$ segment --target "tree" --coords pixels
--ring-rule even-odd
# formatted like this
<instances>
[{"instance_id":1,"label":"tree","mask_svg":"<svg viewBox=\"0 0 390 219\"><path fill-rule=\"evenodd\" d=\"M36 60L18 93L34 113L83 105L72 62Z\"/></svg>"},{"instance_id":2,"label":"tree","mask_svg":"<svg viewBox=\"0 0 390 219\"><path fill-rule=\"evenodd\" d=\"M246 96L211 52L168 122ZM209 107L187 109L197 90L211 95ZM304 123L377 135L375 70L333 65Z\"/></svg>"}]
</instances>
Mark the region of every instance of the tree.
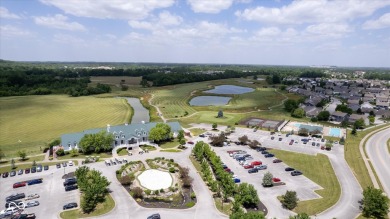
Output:
<instances>
[{"instance_id":1,"label":"tree","mask_svg":"<svg viewBox=\"0 0 390 219\"><path fill-rule=\"evenodd\" d=\"M353 113L353 110L343 103L344 104L341 104L337 105L335 110L338 111L340 111L346 113L350 115Z\"/></svg>"},{"instance_id":2,"label":"tree","mask_svg":"<svg viewBox=\"0 0 390 219\"><path fill-rule=\"evenodd\" d=\"M64 149L61 148L57 150L56 153L57 156L64 156L65 154L65 153Z\"/></svg>"},{"instance_id":3,"label":"tree","mask_svg":"<svg viewBox=\"0 0 390 219\"><path fill-rule=\"evenodd\" d=\"M309 133L308 129L304 128L300 128L298 131L298 135L303 136L308 136L309 134Z\"/></svg>"},{"instance_id":4,"label":"tree","mask_svg":"<svg viewBox=\"0 0 390 219\"><path fill-rule=\"evenodd\" d=\"M248 135L244 135L240 137L239 136L238 140L240 143L245 145L246 143L247 145L248 140L249 140L247 136Z\"/></svg>"},{"instance_id":5,"label":"tree","mask_svg":"<svg viewBox=\"0 0 390 219\"><path fill-rule=\"evenodd\" d=\"M78 150L76 148L72 148L69 153L70 153L70 156L73 157L80 155L79 154Z\"/></svg>"},{"instance_id":6,"label":"tree","mask_svg":"<svg viewBox=\"0 0 390 219\"><path fill-rule=\"evenodd\" d=\"M35 160L33 160L32 166L37 166L37 165Z\"/></svg>"},{"instance_id":7,"label":"tree","mask_svg":"<svg viewBox=\"0 0 390 219\"><path fill-rule=\"evenodd\" d=\"M0 149L0 162L5 156L5 155L1 148Z\"/></svg>"},{"instance_id":8,"label":"tree","mask_svg":"<svg viewBox=\"0 0 390 219\"><path fill-rule=\"evenodd\" d=\"M389 211L389 199L384 195L382 190L374 188L370 186L363 190L362 208L362 212L365 217L369 218L373 217L374 218L383 218L386 216Z\"/></svg>"},{"instance_id":9,"label":"tree","mask_svg":"<svg viewBox=\"0 0 390 219\"><path fill-rule=\"evenodd\" d=\"M148 87L150 86L147 80L143 78L140 83L140 84L143 88Z\"/></svg>"},{"instance_id":10,"label":"tree","mask_svg":"<svg viewBox=\"0 0 390 219\"><path fill-rule=\"evenodd\" d=\"M356 127L354 126L351 132L352 135L356 135L357 133Z\"/></svg>"},{"instance_id":11,"label":"tree","mask_svg":"<svg viewBox=\"0 0 390 219\"><path fill-rule=\"evenodd\" d=\"M249 145L250 148L255 149L259 147L260 146L260 142L256 141L258 140L254 140L250 142Z\"/></svg>"},{"instance_id":12,"label":"tree","mask_svg":"<svg viewBox=\"0 0 390 219\"><path fill-rule=\"evenodd\" d=\"M180 141L179 139L179 144L182 145L184 145L186 143L185 139L181 139Z\"/></svg>"},{"instance_id":13,"label":"tree","mask_svg":"<svg viewBox=\"0 0 390 219\"><path fill-rule=\"evenodd\" d=\"M225 134L222 132L217 136L210 136L209 139L211 140L210 144L214 146L221 147L222 147L224 143L226 140Z\"/></svg>"},{"instance_id":14,"label":"tree","mask_svg":"<svg viewBox=\"0 0 390 219\"><path fill-rule=\"evenodd\" d=\"M371 115L368 117L370 124L374 124L375 122L375 116L371 116Z\"/></svg>"},{"instance_id":15,"label":"tree","mask_svg":"<svg viewBox=\"0 0 390 219\"><path fill-rule=\"evenodd\" d=\"M317 116L318 120L321 121L328 121L330 116L330 115L329 111L321 111Z\"/></svg>"},{"instance_id":16,"label":"tree","mask_svg":"<svg viewBox=\"0 0 390 219\"><path fill-rule=\"evenodd\" d=\"M304 213L300 213L294 216L290 216L289 219L311 219L311 218L308 214Z\"/></svg>"},{"instance_id":17,"label":"tree","mask_svg":"<svg viewBox=\"0 0 390 219\"><path fill-rule=\"evenodd\" d=\"M365 127L365 123L363 118L356 120L354 124L354 127L358 129L359 128L360 129Z\"/></svg>"},{"instance_id":18,"label":"tree","mask_svg":"<svg viewBox=\"0 0 390 219\"><path fill-rule=\"evenodd\" d=\"M305 116L305 112L303 108L298 108L294 110L291 115L294 117L299 118L303 118Z\"/></svg>"},{"instance_id":19,"label":"tree","mask_svg":"<svg viewBox=\"0 0 390 219\"><path fill-rule=\"evenodd\" d=\"M237 192L235 196L235 200L239 202L246 208L255 208L259 204L260 200L257 194L257 192L253 185L246 183L242 183L238 186L237 191Z\"/></svg>"},{"instance_id":20,"label":"tree","mask_svg":"<svg viewBox=\"0 0 390 219\"><path fill-rule=\"evenodd\" d=\"M17 152L18 155L21 159L23 161L26 159L27 155L27 153L23 150Z\"/></svg>"},{"instance_id":21,"label":"tree","mask_svg":"<svg viewBox=\"0 0 390 219\"><path fill-rule=\"evenodd\" d=\"M217 129L217 125L218 127L217 123L213 123L212 126L213 131L214 130Z\"/></svg>"},{"instance_id":22,"label":"tree","mask_svg":"<svg viewBox=\"0 0 390 219\"><path fill-rule=\"evenodd\" d=\"M298 109L298 102L294 100L290 99L289 99L285 101L284 104L284 108L287 112L291 112L295 110L297 107Z\"/></svg>"},{"instance_id":23,"label":"tree","mask_svg":"<svg viewBox=\"0 0 390 219\"><path fill-rule=\"evenodd\" d=\"M245 213L241 211L233 213L229 217L229 219L265 219L265 217L263 213L261 212L249 212Z\"/></svg>"},{"instance_id":24,"label":"tree","mask_svg":"<svg viewBox=\"0 0 390 219\"><path fill-rule=\"evenodd\" d=\"M282 196L282 198L281 202L283 207L288 209L290 210L294 209L297 205L299 200L295 191L291 191L287 190L285 194L285 195Z\"/></svg>"},{"instance_id":25,"label":"tree","mask_svg":"<svg viewBox=\"0 0 390 219\"><path fill-rule=\"evenodd\" d=\"M344 120L341 122L341 127L345 128L348 127L348 122Z\"/></svg>"},{"instance_id":26,"label":"tree","mask_svg":"<svg viewBox=\"0 0 390 219\"><path fill-rule=\"evenodd\" d=\"M129 175L124 175L126 176L122 176L119 180L120 183L125 186L131 185L132 181L133 181Z\"/></svg>"},{"instance_id":27,"label":"tree","mask_svg":"<svg viewBox=\"0 0 390 219\"><path fill-rule=\"evenodd\" d=\"M12 157L11 162L11 168L14 169L16 168L14 159Z\"/></svg>"},{"instance_id":28,"label":"tree","mask_svg":"<svg viewBox=\"0 0 390 219\"><path fill-rule=\"evenodd\" d=\"M262 185L265 187L269 187L273 186L273 182L272 181L273 175L269 172L268 172L264 174L263 181Z\"/></svg>"},{"instance_id":29,"label":"tree","mask_svg":"<svg viewBox=\"0 0 390 219\"><path fill-rule=\"evenodd\" d=\"M339 143L342 145L346 144L345 143L345 139L344 136L342 136Z\"/></svg>"},{"instance_id":30,"label":"tree","mask_svg":"<svg viewBox=\"0 0 390 219\"><path fill-rule=\"evenodd\" d=\"M135 187L132 189L133 197L136 198L143 198L143 190L139 187Z\"/></svg>"},{"instance_id":31,"label":"tree","mask_svg":"<svg viewBox=\"0 0 390 219\"><path fill-rule=\"evenodd\" d=\"M217 118L223 118L223 111L221 110L219 110L217 116Z\"/></svg>"},{"instance_id":32,"label":"tree","mask_svg":"<svg viewBox=\"0 0 390 219\"><path fill-rule=\"evenodd\" d=\"M114 135L103 130L98 133L94 134L87 134L82 137L79 143L81 150L85 153L91 153L93 152L98 153L103 151L107 151L112 149L112 144L114 139Z\"/></svg>"},{"instance_id":33,"label":"tree","mask_svg":"<svg viewBox=\"0 0 390 219\"><path fill-rule=\"evenodd\" d=\"M184 140L184 131L182 130L181 129L178 133L177 138L180 142L183 138Z\"/></svg>"},{"instance_id":34,"label":"tree","mask_svg":"<svg viewBox=\"0 0 390 219\"><path fill-rule=\"evenodd\" d=\"M151 129L149 135L149 139L153 141L158 142L164 141L169 139L172 138L171 128L168 124L164 123L157 123L155 127Z\"/></svg>"}]
</instances>

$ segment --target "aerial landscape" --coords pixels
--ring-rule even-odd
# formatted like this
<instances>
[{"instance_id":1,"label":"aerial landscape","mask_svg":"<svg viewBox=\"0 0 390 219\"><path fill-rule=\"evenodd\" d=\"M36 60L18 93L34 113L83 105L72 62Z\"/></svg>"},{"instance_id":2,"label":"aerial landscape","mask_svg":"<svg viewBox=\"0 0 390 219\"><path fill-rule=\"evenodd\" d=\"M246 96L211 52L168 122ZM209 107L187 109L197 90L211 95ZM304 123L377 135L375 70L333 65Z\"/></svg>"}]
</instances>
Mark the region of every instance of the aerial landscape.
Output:
<instances>
[{"instance_id":1,"label":"aerial landscape","mask_svg":"<svg viewBox=\"0 0 390 219\"><path fill-rule=\"evenodd\" d=\"M390 219L390 0L115 0L1 0L0 8L0 219L74 219L78 218L159 219L218 219Z\"/></svg>"}]
</instances>

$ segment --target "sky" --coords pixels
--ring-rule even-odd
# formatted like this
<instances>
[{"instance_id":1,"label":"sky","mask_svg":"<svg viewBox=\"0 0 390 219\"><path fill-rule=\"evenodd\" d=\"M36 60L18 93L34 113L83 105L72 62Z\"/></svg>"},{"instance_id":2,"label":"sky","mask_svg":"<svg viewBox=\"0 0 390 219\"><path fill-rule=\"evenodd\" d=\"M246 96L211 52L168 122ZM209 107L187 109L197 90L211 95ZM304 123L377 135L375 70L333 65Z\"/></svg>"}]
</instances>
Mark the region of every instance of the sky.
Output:
<instances>
[{"instance_id":1,"label":"sky","mask_svg":"<svg viewBox=\"0 0 390 219\"><path fill-rule=\"evenodd\" d=\"M85 61L108 62L154 62L276 65L324 65L374 67L390 67L390 0L303 0L299 1L283 0L0 0L0 59L19 61Z\"/></svg>"}]
</instances>

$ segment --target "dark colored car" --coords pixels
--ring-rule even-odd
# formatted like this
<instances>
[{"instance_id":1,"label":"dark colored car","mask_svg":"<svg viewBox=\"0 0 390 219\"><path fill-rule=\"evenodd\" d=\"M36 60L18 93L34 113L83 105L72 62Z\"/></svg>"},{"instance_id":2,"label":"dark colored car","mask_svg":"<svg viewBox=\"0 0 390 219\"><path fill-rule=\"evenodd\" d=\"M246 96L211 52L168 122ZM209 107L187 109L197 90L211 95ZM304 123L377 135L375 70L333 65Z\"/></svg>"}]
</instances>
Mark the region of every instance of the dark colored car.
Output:
<instances>
[{"instance_id":1,"label":"dark colored car","mask_svg":"<svg viewBox=\"0 0 390 219\"><path fill-rule=\"evenodd\" d=\"M62 165L63 167L67 167L67 163L65 162L63 162Z\"/></svg>"},{"instance_id":2,"label":"dark colored car","mask_svg":"<svg viewBox=\"0 0 390 219\"><path fill-rule=\"evenodd\" d=\"M265 150L260 152L262 153L260 154L268 154L269 152Z\"/></svg>"},{"instance_id":3,"label":"dark colored car","mask_svg":"<svg viewBox=\"0 0 390 219\"><path fill-rule=\"evenodd\" d=\"M267 149L264 147L260 147L256 149L256 151L261 152L261 151L265 151Z\"/></svg>"},{"instance_id":4,"label":"dark colored car","mask_svg":"<svg viewBox=\"0 0 390 219\"><path fill-rule=\"evenodd\" d=\"M160 214L156 213L157 214L153 214L147 217L147 219L161 219Z\"/></svg>"},{"instance_id":5,"label":"dark colored car","mask_svg":"<svg viewBox=\"0 0 390 219\"><path fill-rule=\"evenodd\" d=\"M294 176L302 175L303 173L301 171L295 170L291 172L291 175Z\"/></svg>"},{"instance_id":6,"label":"dark colored car","mask_svg":"<svg viewBox=\"0 0 390 219\"><path fill-rule=\"evenodd\" d=\"M224 164L222 165L223 169L224 169L228 168L226 164Z\"/></svg>"},{"instance_id":7,"label":"dark colored car","mask_svg":"<svg viewBox=\"0 0 390 219\"><path fill-rule=\"evenodd\" d=\"M67 178L63 184L65 186L67 186L72 185L77 183L77 182L76 178Z\"/></svg>"},{"instance_id":8,"label":"dark colored car","mask_svg":"<svg viewBox=\"0 0 390 219\"><path fill-rule=\"evenodd\" d=\"M49 166L45 165L47 166L44 166L44 170L47 171L45 170L49 170Z\"/></svg>"},{"instance_id":9,"label":"dark colored car","mask_svg":"<svg viewBox=\"0 0 390 219\"><path fill-rule=\"evenodd\" d=\"M66 204L63 206L63 210L74 208L78 207L77 203L73 202L71 203Z\"/></svg>"},{"instance_id":10,"label":"dark colored car","mask_svg":"<svg viewBox=\"0 0 390 219\"><path fill-rule=\"evenodd\" d=\"M59 163L57 163L56 166L57 168L61 168L61 164Z\"/></svg>"},{"instance_id":11,"label":"dark colored car","mask_svg":"<svg viewBox=\"0 0 390 219\"><path fill-rule=\"evenodd\" d=\"M240 183L241 182L240 179L236 178L233 179L234 183Z\"/></svg>"},{"instance_id":12,"label":"dark colored car","mask_svg":"<svg viewBox=\"0 0 390 219\"><path fill-rule=\"evenodd\" d=\"M268 153L270 154L265 154L265 158L268 158L276 156L273 154Z\"/></svg>"},{"instance_id":13,"label":"dark colored car","mask_svg":"<svg viewBox=\"0 0 390 219\"><path fill-rule=\"evenodd\" d=\"M26 186L26 182L18 182L13 184L13 188L25 187Z\"/></svg>"},{"instance_id":14,"label":"dark colored car","mask_svg":"<svg viewBox=\"0 0 390 219\"><path fill-rule=\"evenodd\" d=\"M205 136L206 135L202 134L198 136L204 138Z\"/></svg>"},{"instance_id":15,"label":"dark colored car","mask_svg":"<svg viewBox=\"0 0 390 219\"><path fill-rule=\"evenodd\" d=\"M279 138L279 141L282 141L282 138Z\"/></svg>"},{"instance_id":16,"label":"dark colored car","mask_svg":"<svg viewBox=\"0 0 390 219\"><path fill-rule=\"evenodd\" d=\"M2 176L3 178L7 178L9 175L9 173L7 172L3 173Z\"/></svg>"},{"instance_id":17,"label":"dark colored car","mask_svg":"<svg viewBox=\"0 0 390 219\"><path fill-rule=\"evenodd\" d=\"M26 168L25 170L25 174L29 174L30 172L30 168Z\"/></svg>"},{"instance_id":18,"label":"dark colored car","mask_svg":"<svg viewBox=\"0 0 390 219\"><path fill-rule=\"evenodd\" d=\"M31 173L35 173L36 171L36 167L35 166L31 168Z\"/></svg>"},{"instance_id":19,"label":"dark colored car","mask_svg":"<svg viewBox=\"0 0 390 219\"><path fill-rule=\"evenodd\" d=\"M65 186L65 191L71 191L77 189L78 189L78 188L77 184L73 184L75 185L71 185Z\"/></svg>"},{"instance_id":20,"label":"dark colored car","mask_svg":"<svg viewBox=\"0 0 390 219\"><path fill-rule=\"evenodd\" d=\"M41 179L35 179L28 181L27 184L30 185L39 184L43 182L43 180Z\"/></svg>"},{"instance_id":21,"label":"dark colored car","mask_svg":"<svg viewBox=\"0 0 390 219\"><path fill-rule=\"evenodd\" d=\"M36 217L34 213L30 213L28 214L24 214L16 215L13 217L11 218L14 219L35 219Z\"/></svg>"},{"instance_id":22,"label":"dark colored car","mask_svg":"<svg viewBox=\"0 0 390 219\"><path fill-rule=\"evenodd\" d=\"M18 206L22 206L23 204L23 202L19 200L14 200L16 201L6 202L5 207L5 208L14 207L15 205Z\"/></svg>"},{"instance_id":23,"label":"dark colored car","mask_svg":"<svg viewBox=\"0 0 390 219\"><path fill-rule=\"evenodd\" d=\"M193 145L195 143L191 141L187 142L187 144L189 144Z\"/></svg>"},{"instance_id":24,"label":"dark colored car","mask_svg":"<svg viewBox=\"0 0 390 219\"><path fill-rule=\"evenodd\" d=\"M275 137L273 136L272 135L271 140L274 140Z\"/></svg>"},{"instance_id":25,"label":"dark colored car","mask_svg":"<svg viewBox=\"0 0 390 219\"><path fill-rule=\"evenodd\" d=\"M273 163L281 163L283 161L279 159L275 159L274 158Z\"/></svg>"},{"instance_id":26,"label":"dark colored car","mask_svg":"<svg viewBox=\"0 0 390 219\"><path fill-rule=\"evenodd\" d=\"M257 173L258 171L258 169L256 168L251 168L253 169L249 169L248 172L249 173Z\"/></svg>"},{"instance_id":27,"label":"dark colored car","mask_svg":"<svg viewBox=\"0 0 390 219\"><path fill-rule=\"evenodd\" d=\"M312 146L315 146L315 142L312 142Z\"/></svg>"},{"instance_id":28,"label":"dark colored car","mask_svg":"<svg viewBox=\"0 0 390 219\"><path fill-rule=\"evenodd\" d=\"M10 177L14 177L16 175L16 171L11 171L10 173Z\"/></svg>"},{"instance_id":29,"label":"dark colored car","mask_svg":"<svg viewBox=\"0 0 390 219\"><path fill-rule=\"evenodd\" d=\"M18 193L16 194L11 195L7 197L6 198L6 202L8 202L16 200L25 198L25 193Z\"/></svg>"},{"instance_id":30,"label":"dark colored car","mask_svg":"<svg viewBox=\"0 0 390 219\"><path fill-rule=\"evenodd\" d=\"M290 167L288 167L284 169L286 170L284 171L294 171L295 169Z\"/></svg>"}]
</instances>

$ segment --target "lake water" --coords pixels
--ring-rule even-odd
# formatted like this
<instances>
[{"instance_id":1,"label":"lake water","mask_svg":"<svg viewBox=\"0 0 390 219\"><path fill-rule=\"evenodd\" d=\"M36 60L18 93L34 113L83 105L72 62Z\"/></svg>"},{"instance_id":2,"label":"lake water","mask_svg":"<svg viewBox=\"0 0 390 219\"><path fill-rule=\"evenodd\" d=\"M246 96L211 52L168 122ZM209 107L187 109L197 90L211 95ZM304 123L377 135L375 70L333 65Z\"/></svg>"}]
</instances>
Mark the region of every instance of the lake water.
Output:
<instances>
[{"instance_id":1,"label":"lake water","mask_svg":"<svg viewBox=\"0 0 390 219\"><path fill-rule=\"evenodd\" d=\"M217 106L226 105L230 101L231 97L212 96L197 96L190 100L189 104L193 106L211 106L209 105Z\"/></svg>"},{"instance_id":2,"label":"lake water","mask_svg":"<svg viewBox=\"0 0 390 219\"><path fill-rule=\"evenodd\" d=\"M131 123L133 124L142 123L143 121L147 123L148 122L150 121L149 112L146 108L145 109L138 98L125 98L131 106L133 108L134 112Z\"/></svg>"},{"instance_id":3,"label":"lake water","mask_svg":"<svg viewBox=\"0 0 390 219\"><path fill-rule=\"evenodd\" d=\"M210 90L204 91L205 93L222 94L239 94L248 93L254 91L254 89L253 88L237 86L233 85L219 85L221 86L216 86L214 89Z\"/></svg>"}]
</instances>

